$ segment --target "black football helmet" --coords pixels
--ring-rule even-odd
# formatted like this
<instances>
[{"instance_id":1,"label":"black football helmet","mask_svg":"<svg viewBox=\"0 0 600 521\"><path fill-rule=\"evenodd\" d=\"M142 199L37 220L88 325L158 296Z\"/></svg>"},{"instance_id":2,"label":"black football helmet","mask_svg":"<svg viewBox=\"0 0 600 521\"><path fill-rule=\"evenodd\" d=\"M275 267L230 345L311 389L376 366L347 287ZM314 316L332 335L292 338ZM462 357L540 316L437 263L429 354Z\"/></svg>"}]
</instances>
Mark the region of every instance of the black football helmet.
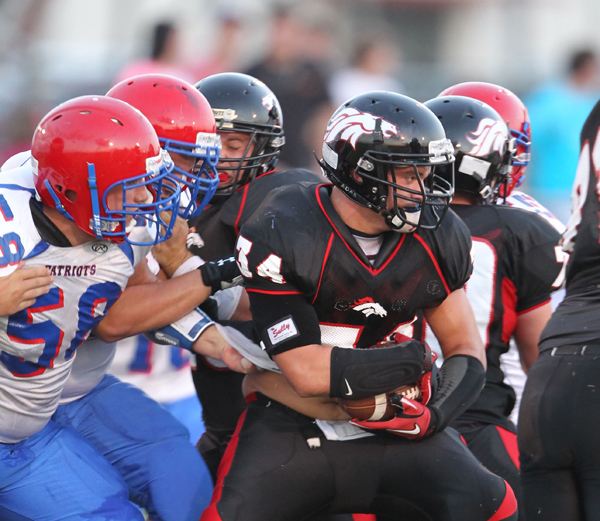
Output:
<instances>
[{"instance_id":1,"label":"black football helmet","mask_svg":"<svg viewBox=\"0 0 600 521\"><path fill-rule=\"evenodd\" d=\"M453 143L456 158L454 168L455 186L456 190L477 195L481 203L488 204L494 202L497 197L500 187L508 181L511 168L511 159L515 149L515 139L510 137L510 130L499 114L488 105L478 100L462 96L440 96L424 103L436 115L444 127L446 135ZM449 180L452 174L448 169L440 168L440 175Z\"/></svg>"},{"instance_id":2,"label":"black football helmet","mask_svg":"<svg viewBox=\"0 0 600 521\"><path fill-rule=\"evenodd\" d=\"M256 176L274 169L282 147L285 142L282 111L279 102L273 92L261 81L251 76L238 73L220 73L209 76L198 82L195 86L205 97L211 106L215 117L218 133L229 132L237 132L250 134L251 138L248 145L242 155L236 158L225 158L221 157L217 167L219 171L227 170L235 172L234 183L225 187L218 187L212 201L228 197L240 187L253 180Z\"/></svg>"},{"instance_id":3,"label":"black football helmet","mask_svg":"<svg viewBox=\"0 0 600 521\"><path fill-rule=\"evenodd\" d=\"M320 164L326 176L348 197L357 203L382 215L392 230L403 232L412 232L419 228L433 229L437 228L446 212L453 193L453 182L439 177L436 172L442 164L451 170L454 159L452 145L445 135L443 127L433 113L422 104L409 97L391 92L376 91L362 94L351 99L339 107L329 121L325 133ZM398 184L395 169L413 167L419 184L419 190L411 189ZM417 168L425 166L431 167L430 174L423 180ZM393 190L393 203L389 205L388 198L390 186Z\"/></svg>"}]
</instances>

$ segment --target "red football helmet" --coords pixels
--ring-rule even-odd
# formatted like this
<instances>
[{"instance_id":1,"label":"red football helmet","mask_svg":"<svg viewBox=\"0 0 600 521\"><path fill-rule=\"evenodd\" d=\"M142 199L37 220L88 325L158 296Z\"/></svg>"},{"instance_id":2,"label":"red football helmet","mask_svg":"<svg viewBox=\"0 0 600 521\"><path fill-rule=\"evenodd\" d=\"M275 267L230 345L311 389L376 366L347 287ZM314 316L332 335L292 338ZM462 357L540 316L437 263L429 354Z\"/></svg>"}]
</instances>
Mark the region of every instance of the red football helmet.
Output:
<instances>
[{"instance_id":1,"label":"red football helmet","mask_svg":"<svg viewBox=\"0 0 600 521\"><path fill-rule=\"evenodd\" d=\"M179 175L179 180L186 188L182 194L180 215L187 219L198 215L215 193L219 180L216 168L220 152L220 138L217 134L215 120L211 107L205 97L191 85L184 81L175 77L161 74L147 74L130 78L119 83L109 90L107 96L119 99L128 103L142 112L152 124L164 149L171 152L195 158L196 163L192 170L185 170L175 165L174 169Z\"/></svg>"},{"instance_id":2,"label":"red football helmet","mask_svg":"<svg viewBox=\"0 0 600 521\"><path fill-rule=\"evenodd\" d=\"M176 212L179 207L180 187L171 176L172 162L162 150L155 132L147 119L127 103L102 96L84 96L67 101L49 112L38 125L33 136L31 151L34 177L36 189L43 203L56 209L85 232L98 238L118 243L127 242L139 244L129 240L128 235L137 218L144 218L155 224L157 232L150 245L170 238L175 219L168 224L160 217L159 212ZM127 201L127 192L144 187L148 194L147 200L135 202ZM120 193L122 208L108 208L107 196L113 189Z\"/></svg>"},{"instance_id":3,"label":"red football helmet","mask_svg":"<svg viewBox=\"0 0 600 521\"><path fill-rule=\"evenodd\" d=\"M530 159L530 152L531 138L530 123L527 109L520 99L512 92L500 86L483 82L466 82L449 87L438 96L457 95L470 97L486 103L496 110L503 120L508 122L512 137L515 138L516 153L512 163L513 167L510 178L507 183L505 193L500 192L500 196L505 197L509 195L515 187L519 186L524 180L526 167Z\"/></svg>"}]
</instances>

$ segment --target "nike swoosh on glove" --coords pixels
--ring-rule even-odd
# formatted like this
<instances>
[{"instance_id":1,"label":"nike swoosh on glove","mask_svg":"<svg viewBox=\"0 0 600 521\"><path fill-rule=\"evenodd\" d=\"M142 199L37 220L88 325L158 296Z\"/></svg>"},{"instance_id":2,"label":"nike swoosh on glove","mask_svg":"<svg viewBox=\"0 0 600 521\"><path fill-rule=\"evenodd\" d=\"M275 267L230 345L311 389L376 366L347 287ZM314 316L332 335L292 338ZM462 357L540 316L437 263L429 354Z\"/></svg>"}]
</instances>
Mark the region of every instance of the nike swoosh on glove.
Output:
<instances>
[{"instance_id":1,"label":"nike swoosh on glove","mask_svg":"<svg viewBox=\"0 0 600 521\"><path fill-rule=\"evenodd\" d=\"M399 409L394 418L384 421L373 421L353 419L351 423L362 428L370 430L384 430L405 438L414 440L423 438L433 433L435 429L434 415L432 415L430 408L414 400L409 399L399 395L393 395L390 398L391 403Z\"/></svg>"}]
</instances>

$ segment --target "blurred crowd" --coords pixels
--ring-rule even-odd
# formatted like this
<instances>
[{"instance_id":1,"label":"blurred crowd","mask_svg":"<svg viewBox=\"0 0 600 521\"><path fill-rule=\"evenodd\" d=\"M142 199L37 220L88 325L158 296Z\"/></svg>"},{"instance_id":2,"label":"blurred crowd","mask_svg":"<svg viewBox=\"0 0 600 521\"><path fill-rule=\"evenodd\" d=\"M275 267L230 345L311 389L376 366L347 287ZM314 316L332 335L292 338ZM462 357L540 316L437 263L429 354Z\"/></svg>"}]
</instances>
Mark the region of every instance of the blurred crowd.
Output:
<instances>
[{"instance_id":1,"label":"blurred crowd","mask_svg":"<svg viewBox=\"0 0 600 521\"><path fill-rule=\"evenodd\" d=\"M265 42L257 57L248 52L248 19L241 8L219 9L210 39L209 52L200 49L190 52L180 24L169 18L155 20L147 24L144 49L122 67L106 73L105 78L90 79L88 84L51 87L37 101L29 81L36 71L16 72L14 62L31 52L31 46L18 46L34 31L42 13L29 2L11 10L20 19L21 31L15 31L4 62L4 90L8 92L20 86L20 97L7 99L0 111L0 121L6 132L0 137L0 161L27 147L34 123L51 106L76 94L101 93L116 81L140 74L158 72L173 75L194 83L209 75L226 71L245 72L262 80L270 86L281 102L286 124L287 145L281 159L282 168L304 167L319 172L312 151L318 151L328 117L334 108L358 93L371 90L385 90L403 93L419 99L424 96L414 91L414 78L408 78L403 66L403 48L395 33L368 23L368 29L341 38L334 26L339 17L334 3L292 3L271 6L267 16L263 16ZM565 223L569 214L569 191L574 178L579 152L577 137L584 120L600 95L600 67L594 47L584 45L572 49L562 69L564 74L543 81L524 92L507 83L525 102L529 110L536 145L532 152L531 167L524 186ZM456 81L486 80L489 78L457 77ZM404 88L409 83L413 90ZM0 88L0 97L6 97Z\"/></svg>"}]
</instances>

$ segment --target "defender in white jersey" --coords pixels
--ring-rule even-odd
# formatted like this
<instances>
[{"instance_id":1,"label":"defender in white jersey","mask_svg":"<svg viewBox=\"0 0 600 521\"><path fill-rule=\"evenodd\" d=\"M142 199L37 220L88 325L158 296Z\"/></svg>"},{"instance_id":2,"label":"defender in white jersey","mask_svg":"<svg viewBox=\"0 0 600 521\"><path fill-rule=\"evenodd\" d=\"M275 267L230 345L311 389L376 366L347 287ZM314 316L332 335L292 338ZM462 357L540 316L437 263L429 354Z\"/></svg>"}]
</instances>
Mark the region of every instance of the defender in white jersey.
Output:
<instances>
[{"instance_id":1,"label":"defender in white jersey","mask_svg":"<svg viewBox=\"0 0 600 521\"><path fill-rule=\"evenodd\" d=\"M94 331L105 343L98 339L86 342L81 349L61 398L61 404L53 418L58 424L72 427L85 436L119 471L128 485L131 500L144 507L153 521L196 521L208 504L212 490L212 481L203 460L189 441L187 429L162 407L138 389L106 373L115 353L114 340L179 321L206 341L207 336L219 343L217 347L227 347L216 331L195 308L211 294L212 286L204 271L195 270L203 261L188 254L185 245L187 225L179 218L171 242L177 239L180 247L177 263L187 261L184 266L171 265L172 251L167 258L159 251L155 251L159 261L165 263L168 275L181 275L159 283L155 276L159 267L152 257L136 266L136 274L112 312ZM200 211L211 197L218 183L215 166L219 156L219 141L211 108L202 95L186 82L166 75L145 75L124 81L112 89L107 96L115 98L122 88L121 99L130 103L146 115L156 131L162 146L172 154L176 174L187 197L185 203L180 205L179 213L185 220ZM148 234L146 227L137 225L131 233L136 236ZM141 105L130 98L141 95L146 104ZM167 357L174 348L158 346ZM181 379L172 379L169 386L177 387ZM228 263L237 275L236 264ZM191 378L188 372L188 382L192 391ZM185 347L192 349L192 340Z\"/></svg>"},{"instance_id":2,"label":"defender in white jersey","mask_svg":"<svg viewBox=\"0 0 600 521\"><path fill-rule=\"evenodd\" d=\"M70 100L51 111L38 125L32 141L32 165L3 174L0 190L0 277L10 276L22 259L27 266L47 266L55 276L51 289L26 309L0 318L0 416L0 519L142 519L139 511L129 503L127 490L120 476L87 441L73 430L59 427L50 418L57 406L61 391L70 372L76 349L119 297L133 271L134 257L129 233L135 218L144 218L155 223L155 236L148 242L157 243L171 236L174 221L170 216L179 206L180 186L170 177L171 161L162 152L155 132L145 117L124 103L100 96L88 96Z\"/></svg>"},{"instance_id":3,"label":"defender in white jersey","mask_svg":"<svg viewBox=\"0 0 600 521\"><path fill-rule=\"evenodd\" d=\"M59 425L73 427L87 438L119 471L128 485L131 500L146 508L152 520L196 520L207 505L212 489L212 481L201 458L189 442L187 430L161 407L138 389L106 374L115 353L115 342L105 343L97 338L86 341L80 348L70 377L63 390L59 407L52 419ZM218 149L206 147L206 140L217 143L214 118L209 106L200 93L180 80L172 78L169 83L173 89L163 89L158 94L164 110L156 107L171 124L167 137L179 147L173 157L178 176L187 175L185 190L198 195L198 203L181 205L179 212L184 217L207 202L212 193L209 183L217 178L208 171L218 158ZM139 285L141 281L154 282L153 274L148 273L145 261L136 265L136 273L110 316L93 331L102 338L110 340L169 324L192 310L211 293L211 288L204 285L196 270L164 283ZM186 225L180 218L174 227L185 256ZM140 224L129 234L140 243L147 243L148 229ZM28 161L28 153L16 155L4 165L3 169ZM166 76L152 78L152 87L164 86ZM143 260L149 247L138 245L139 255ZM155 303L161 300L162 312L157 313ZM210 328L206 334L215 336L216 328ZM185 156L193 158L191 167ZM202 148L197 143L202 136Z\"/></svg>"}]
</instances>

